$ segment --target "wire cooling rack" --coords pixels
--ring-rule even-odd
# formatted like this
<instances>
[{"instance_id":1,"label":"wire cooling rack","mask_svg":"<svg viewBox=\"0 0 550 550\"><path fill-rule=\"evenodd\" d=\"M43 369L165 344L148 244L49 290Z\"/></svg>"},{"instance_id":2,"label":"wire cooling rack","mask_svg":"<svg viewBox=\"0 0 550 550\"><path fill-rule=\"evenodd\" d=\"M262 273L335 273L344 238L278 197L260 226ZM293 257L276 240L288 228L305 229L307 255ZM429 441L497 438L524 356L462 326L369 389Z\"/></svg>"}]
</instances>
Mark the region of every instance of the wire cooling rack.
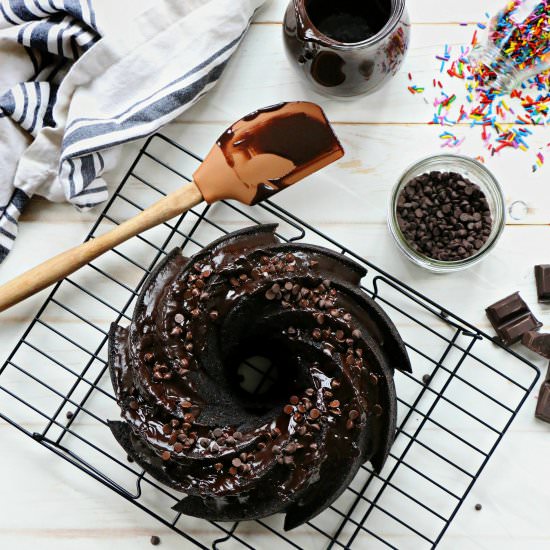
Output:
<instances>
[{"instance_id":1,"label":"wire cooling rack","mask_svg":"<svg viewBox=\"0 0 550 550\"><path fill-rule=\"evenodd\" d=\"M227 203L195 209L175 221L149 231L100 258L57 285L0 371L0 417L160 521L200 548L332 548L408 548L416 550L436 547L539 377L539 371L525 359L492 343L491 338L270 201L251 209ZM282 529L282 518L277 516L254 522L228 523L209 522L179 515L170 508L182 497L152 479L128 459L111 434L105 420L119 418L107 368L107 338L110 322L129 323L139 288L155 265L173 248L180 245L188 256L221 235L251 224L278 221L281 239L321 244L354 258L368 269L363 288L386 309L405 339L415 373L396 373L399 407L397 438L381 475L365 464L349 488L329 509L306 525L286 534ZM201 159L165 136L157 135L148 140L89 235L91 239L186 182Z\"/></svg>"}]
</instances>

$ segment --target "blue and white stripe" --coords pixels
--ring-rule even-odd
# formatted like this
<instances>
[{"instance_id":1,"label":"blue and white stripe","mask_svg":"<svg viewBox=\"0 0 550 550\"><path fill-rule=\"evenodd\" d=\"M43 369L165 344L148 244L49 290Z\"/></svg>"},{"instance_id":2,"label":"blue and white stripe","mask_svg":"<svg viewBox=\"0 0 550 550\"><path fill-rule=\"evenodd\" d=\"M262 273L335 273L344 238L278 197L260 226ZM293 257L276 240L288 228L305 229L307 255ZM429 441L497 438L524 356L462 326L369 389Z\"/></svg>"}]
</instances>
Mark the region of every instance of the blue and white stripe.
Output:
<instances>
[{"instance_id":1,"label":"blue and white stripe","mask_svg":"<svg viewBox=\"0 0 550 550\"><path fill-rule=\"evenodd\" d=\"M117 94L114 102L94 95L85 106L67 113L72 95L64 80L76 62L84 64L86 60L80 58L102 40L94 7L102 4L102 25L108 23L116 33L117 27L106 21L111 0L0 0L0 41L4 38L20 46L32 77L22 82L15 81L8 90L0 90L0 119L8 117L34 139L50 127L61 145L56 154L58 180L66 199L79 208L93 207L108 199L108 189L102 176L107 164L114 164L110 149L118 145L150 135L194 104L215 85L244 36L254 12L265 0L195 0L187 6L184 0L151 0L151 8L165 23L151 26L146 18L136 25L128 35L128 40L135 40L136 50L142 48L146 57L152 54L163 63L166 49L146 50L158 35L161 44L165 33L176 21L183 24L173 36L175 41L181 40L182 54L159 81L157 89L153 87L159 66L151 64L148 75L154 80L144 81L143 90L137 84L125 98L122 83L127 73L121 74L111 87ZM9 196L8 204L0 205L0 261L6 256L17 234L17 220L29 197L29 187L25 186L26 192L14 189L11 196L0 188L0 198ZM187 23L188 14L204 8L220 20L208 27L209 15ZM88 65L95 68L103 66L102 53L90 53ZM101 105L103 100L108 108L90 113L88 105ZM184 48L191 44L194 48L187 61ZM79 75L76 79L75 94L82 81ZM120 21L121 28L126 29L130 21ZM133 56L134 52L128 46L125 56ZM87 69L75 74L89 76ZM141 58L130 57L133 62L141 63ZM0 68L2 64L2 50L0 45ZM93 51L103 52L105 47Z\"/></svg>"}]
</instances>

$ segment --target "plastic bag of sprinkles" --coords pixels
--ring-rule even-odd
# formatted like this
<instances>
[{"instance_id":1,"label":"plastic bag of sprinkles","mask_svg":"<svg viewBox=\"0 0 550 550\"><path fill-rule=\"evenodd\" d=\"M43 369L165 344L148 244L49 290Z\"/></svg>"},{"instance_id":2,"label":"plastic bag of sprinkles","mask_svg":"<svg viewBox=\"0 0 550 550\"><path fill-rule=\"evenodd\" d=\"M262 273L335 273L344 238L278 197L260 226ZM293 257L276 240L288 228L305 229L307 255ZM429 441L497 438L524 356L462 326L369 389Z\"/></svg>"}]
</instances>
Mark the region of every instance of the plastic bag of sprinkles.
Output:
<instances>
[{"instance_id":1,"label":"plastic bag of sprinkles","mask_svg":"<svg viewBox=\"0 0 550 550\"><path fill-rule=\"evenodd\" d=\"M510 92L524 81L550 69L550 0L512 0L492 19L488 28L488 35L484 44L477 46L473 52L472 59L476 65L476 79L481 86L504 92Z\"/></svg>"}]
</instances>

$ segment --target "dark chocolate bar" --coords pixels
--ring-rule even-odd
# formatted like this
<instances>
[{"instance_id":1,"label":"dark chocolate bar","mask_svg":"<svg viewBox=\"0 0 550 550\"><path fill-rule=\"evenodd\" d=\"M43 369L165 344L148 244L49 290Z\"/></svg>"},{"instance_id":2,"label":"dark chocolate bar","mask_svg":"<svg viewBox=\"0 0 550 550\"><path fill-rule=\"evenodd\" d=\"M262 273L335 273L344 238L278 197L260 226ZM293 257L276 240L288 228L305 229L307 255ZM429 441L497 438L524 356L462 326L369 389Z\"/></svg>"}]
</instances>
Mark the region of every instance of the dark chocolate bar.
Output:
<instances>
[{"instance_id":1,"label":"dark chocolate bar","mask_svg":"<svg viewBox=\"0 0 550 550\"><path fill-rule=\"evenodd\" d=\"M537 265L534 269L535 273L536 285L537 289L538 301L544 303L550 303L550 265Z\"/></svg>"},{"instance_id":2,"label":"dark chocolate bar","mask_svg":"<svg viewBox=\"0 0 550 550\"><path fill-rule=\"evenodd\" d=\"M532 351L550 360L550 334L546 333L541 333L534 331L529 331L523 335L522 340L522 344L528 348Z\"/></svg>"},{"instance_id":3,"label":"dark chocolate bar","mask_svg":"<svg viewBox=\"0 0 550 550\"><path fill-rule=\"evenodd\" d=\"M536 418L544 421L550 423L550 382L546 381L541 387L539 394L538 401L535 414Z\"/></svg>"},{"instance_id":4,"label":"dark chocolate bar","mask_svg":"<svg viewBox=\"0 0 550 550\"><path fill-rule=\"evenodd\" d=\"M523 299L519 296L519 291L489 306L486 310L486 314L502 343L507 346L511 345L521 340L523 335L527 332L536 330L543 325L536 319Z\"/></svg>"}]
</instances>

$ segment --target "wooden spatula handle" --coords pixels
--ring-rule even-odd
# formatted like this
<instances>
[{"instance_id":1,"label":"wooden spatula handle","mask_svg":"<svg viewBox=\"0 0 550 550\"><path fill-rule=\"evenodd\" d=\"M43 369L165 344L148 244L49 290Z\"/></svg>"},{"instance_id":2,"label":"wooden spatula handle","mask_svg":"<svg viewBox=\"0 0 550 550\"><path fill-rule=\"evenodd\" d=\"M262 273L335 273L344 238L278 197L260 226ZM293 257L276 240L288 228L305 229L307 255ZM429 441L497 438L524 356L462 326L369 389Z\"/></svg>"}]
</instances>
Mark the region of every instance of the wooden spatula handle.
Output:
<instances>
[{"instance_id":1,"label":"wooden spatula handle","mask_svg":"<svg viewBox=\"0 0 550 550\"><path fill-rule=\"evenodd\" d=\"M195 183L191 182L162 199L136 216L130 219L103 235L62 253L19 276L6 284L0 287L0 312L5 310L53 284L69 275L99 256L140 233L169 220L187 211L203 201L202 195Z\"/></svg>"}]
</instances>

